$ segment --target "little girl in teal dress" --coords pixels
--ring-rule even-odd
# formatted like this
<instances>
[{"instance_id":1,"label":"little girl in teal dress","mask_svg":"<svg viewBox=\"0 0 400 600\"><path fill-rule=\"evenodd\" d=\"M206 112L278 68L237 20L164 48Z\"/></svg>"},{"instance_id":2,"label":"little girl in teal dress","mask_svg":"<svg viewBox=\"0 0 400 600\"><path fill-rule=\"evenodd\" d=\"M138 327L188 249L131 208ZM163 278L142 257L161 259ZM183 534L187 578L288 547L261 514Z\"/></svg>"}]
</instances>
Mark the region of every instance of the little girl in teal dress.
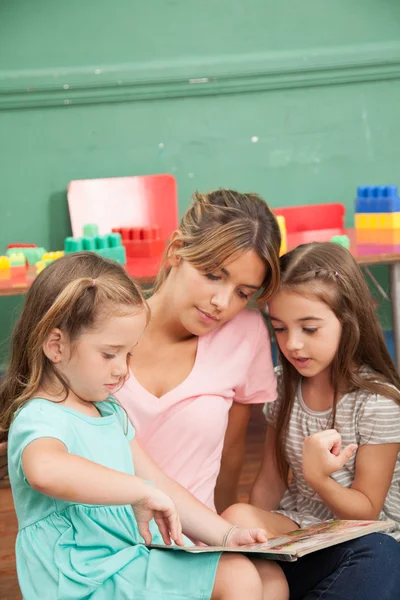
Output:
<instances>
[{"instance_id":1,"label":"little girl in teal dress","mask_svg":"<svg viewBox=\"0 0 400 600\"><path fill-rule=\"evenodd\" d=\"M142 334L149 318L147 306L138 288L120 266L91 253L76 253L55 261L38 276L31 287L13 337L10 365L0 387L1 429L8 432L9 473L19 526L16 544L17 573L24 600L127 600L240 599L248 592L257 600L268 597L284 600L288 598L286 579L277 564L265 561L251 561L239 554L202 553L197 554L149 548L149 543L182 545L192 543L181 533L210 545L239 546L266 539L264 530L236 528L204 506L187 491L164 474L138 445L133 426L112 394L122 385L127 374L127 362L132 347Z\"/></svg>"}]
</instances>

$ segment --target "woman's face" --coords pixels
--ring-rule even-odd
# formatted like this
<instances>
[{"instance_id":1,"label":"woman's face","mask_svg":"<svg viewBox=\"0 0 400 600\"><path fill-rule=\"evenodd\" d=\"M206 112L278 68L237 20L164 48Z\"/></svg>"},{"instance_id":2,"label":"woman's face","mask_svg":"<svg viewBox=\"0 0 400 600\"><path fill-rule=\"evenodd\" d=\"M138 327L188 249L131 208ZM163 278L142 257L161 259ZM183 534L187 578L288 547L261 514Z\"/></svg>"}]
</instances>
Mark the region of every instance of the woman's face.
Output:
<instances>
[{"instance_id":1,"label":"woman's face","mask_svg":"<svg viewBox=\"0 0 400 600\"><path fill-rule=\"evenodd\" d=\"M250 250L237 255L235 259L227 262L215 272L203 274L185 260L181 260L171 271L169 277L173 283L170 289L171 293L170 299L182 325L190 333L196 335L203 335L215 329L225 322L231 319L245 307L250 299L260 288L266 276L267 266L254 250Z\"/></svg>"}]
</instances>

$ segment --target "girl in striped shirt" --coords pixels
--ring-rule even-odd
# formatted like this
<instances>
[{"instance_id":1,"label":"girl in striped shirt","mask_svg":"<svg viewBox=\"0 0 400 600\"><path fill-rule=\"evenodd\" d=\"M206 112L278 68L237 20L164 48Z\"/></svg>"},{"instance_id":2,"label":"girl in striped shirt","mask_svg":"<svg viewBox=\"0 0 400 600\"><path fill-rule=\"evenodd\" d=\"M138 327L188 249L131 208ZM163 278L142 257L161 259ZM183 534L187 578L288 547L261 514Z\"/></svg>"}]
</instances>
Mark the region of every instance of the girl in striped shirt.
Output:
<instances>
[{"instance_id":1,"label":"girl in striped shirt","mask_svg":"<svg viewBox=\"0 0 400 600\"><path fill-rule=\"evenodd\" d=\"M349 251L338 245L329 242L305 244L281 257L281 287L269 302L269 311L279 350L278 385L278 400L265 406L267 433L264 460L251 494L251 507L236 505L225 512L225 517L233 522L259 523L275 535L327 519L392 520L395 524L393 537L400 541L400 378L389 355L367 286L360 270ZM329 577L322 597L359 598L360 580L355 591L348 590L341 595L329 596ZM385 591L377 590L376 598L397 598L399 581L390 593L391 578ZM389 545L396 568L400 572L400 546L396 543ZM300 595L298 564L296 575L297 588L291 597L309 597ZM367 585L370 593L372 584L366 575L363 585ZM289 566L286 572L289 583L293 566ZM388 536L379 534L387 545ZM328 548L324 554L338 551Z\"/></svg>"}]
</instances>

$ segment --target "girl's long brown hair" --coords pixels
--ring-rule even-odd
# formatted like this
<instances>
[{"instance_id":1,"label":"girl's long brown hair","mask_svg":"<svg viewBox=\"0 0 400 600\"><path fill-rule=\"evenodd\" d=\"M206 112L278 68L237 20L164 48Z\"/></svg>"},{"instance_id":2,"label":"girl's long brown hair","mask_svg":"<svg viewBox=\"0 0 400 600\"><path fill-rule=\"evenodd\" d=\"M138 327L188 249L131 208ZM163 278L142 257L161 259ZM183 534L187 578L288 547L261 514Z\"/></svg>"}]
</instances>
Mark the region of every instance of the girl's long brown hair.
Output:
<instances>
[{"instance_id":1,"label":"girl's long brown hair","mask_svg":"<svg viewBox=\"0 0 400 600\"><path fill-rule=\"evenodd\" d=\"M281 280L280 288L304 295L316 298L328 305L342 325L341 337L336 355L331 365L330 375L334 398L332 413L331 426L334 426L338 399L344 393L360 390L390 398L400 404L400 379L386 346L383 333L374 308L371 295L360 269L349 251L337 244L328 242L316 242L297 247L280 258ZM297 370L279 350L279 360L282 371L280 394L281 400L276 425L276 459L281 475L285 476L287 467L284 452L286 436L299 378Z\"/></svg>"},{"instance_id":2,"label":"girl's long brown hair","mask_svg":"<svg viewBox=\"0 0 400 600\"><path fill-rule=\"evenodd\" d=\"M121 266L114 262L106 260L94 253L84 252L68 255L47 266L33 283L27 295L22 312L13 333L9 366L0 385L0 439L5 440L13 416L16 410L34 396L43 383L46 376L50 373L59 380L67 395L69 387L43 352L43 344L49 334L55 327L65 332L73 343L82 331L94 325L100 313L109 315L126 314L126 310L147 309L147 305L139 288L127 274Z\"/></svg>"},{"instance_id":3,"label":"girl's long brown hair","mask_svg":"<svg viewBox=\"0 0 400 600\"><path fill-rule=\"evenodd\" d=\"M264 302L276 291L279 284L279 256L281 237L279 226L273 212L261 197L253 193L240 193L233 190L219 189L206 194L194 193L191 205L183 217L176 235L170 242L165 253L164 262L156 280L154 291L158 290L168 275L168 258L172 252L190 263L199 270L205 273L211 273L217 270L227 261L232 259L240 253L254 250L267 266L267 273L256 301Z\"/></svg>"}]
</instances>

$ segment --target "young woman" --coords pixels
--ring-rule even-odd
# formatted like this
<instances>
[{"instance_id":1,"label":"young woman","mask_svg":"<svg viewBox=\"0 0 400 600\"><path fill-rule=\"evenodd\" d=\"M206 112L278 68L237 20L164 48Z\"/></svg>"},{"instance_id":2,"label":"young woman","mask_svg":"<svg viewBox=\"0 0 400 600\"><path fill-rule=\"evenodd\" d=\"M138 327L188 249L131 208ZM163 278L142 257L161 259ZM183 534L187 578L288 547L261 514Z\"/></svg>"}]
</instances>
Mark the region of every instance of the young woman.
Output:
<instances>
[{"instance_id":1,"label":"young woman","mask_svg":"<svg viewBox=\"0 0 400 600\"><path fill-rule=\"evenodd\" d=\"M221 189L207 194L195 194L191 205L171 239L166 252L167 258L159 273L153 294L149 300L151 317L149 325L132 352L129 376L123 387L116 395L134 424L141 444L166 473L185 487L209 507L221 511L237 500L236 493L244 452L246 430L253 404L276 400L276 389L268 331L259 312L245 309L253 298L263 303L276 291L279 281L280 232L275 217L268 206L259 196Z\"/></svg>"}]
</instances>

